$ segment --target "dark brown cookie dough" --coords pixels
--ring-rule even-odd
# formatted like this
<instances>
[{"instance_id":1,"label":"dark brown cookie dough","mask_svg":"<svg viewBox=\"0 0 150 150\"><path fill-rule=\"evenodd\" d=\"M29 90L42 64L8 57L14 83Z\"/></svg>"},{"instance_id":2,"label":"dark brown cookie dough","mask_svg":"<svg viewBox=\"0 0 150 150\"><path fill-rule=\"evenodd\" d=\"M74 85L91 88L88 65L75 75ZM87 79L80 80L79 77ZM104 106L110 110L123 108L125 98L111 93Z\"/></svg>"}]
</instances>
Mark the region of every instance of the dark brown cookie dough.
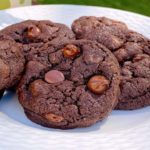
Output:
<instances>
[{"instance_id":1,"label":"dark brown cookie dough","mask_svg":"<svg viewBox=\"0 0 150 150\"><path fill-rule=\"evenodd\" d=\"M59 44L66 40L71 40L75 38L74 34L67 26L62 24L44 20L40 21L32 20L29 20L14 24L3 29L1 32L12 37L16 42L23 44L24 47L25 45L24 51L28 53L28 49L35 46L35 47L44 43L51 42L51 44Z\"/></svg>"},{"instance_id":2,"label":"dark brown cookie dough","mask_svg":"<svg viewBox=\"0 0 150 150\"><path fill-rule=\"evenodd\" d=\"M116 108L117 109L126 109L124 110L141 108L150 105L150 41L146 38L140 34L129 30L126 26L126 25L120 22L106 18L102 17L82 17L74 21L74 22L72 26L73 31L76 33L77 38L90 39L94 41L96 41L103 44L112 51L113 51L120 64L122 77L122 81L120 85L120 91L121 93L119 98L119 102Z\"/></svg>"},{"instance_id":3,"label":"dark brown cookie dough","mask_svg":"<svg viewBox=\"0 0 150 150\"><path fill-rule=\"evenodd\" d=\"M11 38L6 36L7 35L0 35L0 90L1 90L12 87L13 86L18 82L24 69L24 66L25 62L24 57L22 53L22 47L15 42Z\"/></svg>"},{"instance_id":4,"label":"dark brown cookie dough","mask_svg":"<svg viewBox=\"0 0 150 150\"><path fill-rule=\"evenodd\" d=\"M20 83L17 91L20 103L23 107L28 118L37 123L47 127L59 128L64 129L89 126L103 119L108 116L108 115L116 105L120 80L119 66L116 59L111 52L101 45L95 42L84 40L79 41L71 41L58 46L53 47L53 51L47 49L47 55L50 59L46 62L52 65L46 65L40 61L40 56L38 61L31 61L27 64L25 73Z\"/></svg>"}]
</instances>

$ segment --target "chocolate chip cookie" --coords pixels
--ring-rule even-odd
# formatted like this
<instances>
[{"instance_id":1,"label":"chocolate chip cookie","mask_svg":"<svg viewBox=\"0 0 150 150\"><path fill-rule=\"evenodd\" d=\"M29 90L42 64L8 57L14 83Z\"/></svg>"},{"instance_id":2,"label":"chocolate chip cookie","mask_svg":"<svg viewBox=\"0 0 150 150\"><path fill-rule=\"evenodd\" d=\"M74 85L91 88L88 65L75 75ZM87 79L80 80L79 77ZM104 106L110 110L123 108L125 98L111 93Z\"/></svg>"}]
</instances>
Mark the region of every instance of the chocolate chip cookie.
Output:
<instances>
[{"instance_id":1,"label":"chocolate chip cookie","mask_svg":"<svg viewBox=\"0 0 150 150\"><path fill-rule=\"evenodd\" d=\"M18 82L24 69L24 66L25 62L24 57L22 53L22 47L15 42L11 38L6 36L7 35L0 35L0 90L1 90L12 87L13 86Z\"/></svg>"},{"instance_id":2,"label":"chocolate chip cookie","mask_svg":"<svg viewBox=\"0 0 150 150\"><path fill-rule=\"evenodd\" d=\"M150 105L150 43L149 39L146 38L140 34L133 31L130 31L124 23L113 20L103 17L82 17L78 19L72 24L72 28L74 32L75 32L78 39L89 39L103 44L112 51L118 60L121 68L122 81L120 85L120 91L119 102L116 108L117 109L122 109L124 110L142 108L142 107Z\"/></svg>"},{"instance_id":3,"label":"chocolate chip cookie","mask_svg":"<svg viewBox=\"0 0 150 150\"><path fill-rule=\"evenodd\" d=\"M53 51L47 49L47 56L50 58L47 63L52 64L47 66L46 64L39 60L29 61L26 67L26 71L21 81L17 90L19 100L28 118L37 123L44 126L48 127L66 129L80 127L86 127L91 125L103 119L108 116L108 115L116 105L120 80L120 72L119 65L116 59L110 51L100 44L91 41L83 40L77 41L70 41L60 45L53 46Z\"/></svg>"},{"instance_id":4,"label":"chocolate chip cookie","mask_svg":"<svg viewBox=\"0 0 150 150\"><path fill-rule=\"evenodd\" d=\"M50 42L53 44L59 44L64 41L69 39L71 40L75 38L74 34L67 26L62 24L44 20L40 21L32 20L27 20L7 27L1 31L3 33L10 36L11 37L17 42L23 44L24 48L24 51L26 54L31 47L35 47L41 44L45 43Z\"/></svg>"}]
</instances>

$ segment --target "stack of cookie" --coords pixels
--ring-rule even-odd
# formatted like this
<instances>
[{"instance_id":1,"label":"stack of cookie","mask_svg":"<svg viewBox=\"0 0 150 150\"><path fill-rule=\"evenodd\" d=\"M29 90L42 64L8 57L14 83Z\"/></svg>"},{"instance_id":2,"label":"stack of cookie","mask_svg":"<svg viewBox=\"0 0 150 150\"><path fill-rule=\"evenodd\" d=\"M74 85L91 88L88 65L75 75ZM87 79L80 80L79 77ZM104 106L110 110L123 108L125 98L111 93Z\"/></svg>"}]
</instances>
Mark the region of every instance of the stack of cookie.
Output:
<instances>
[{"instance_id":1,"label":"stack of cookie","mask_svg":"<svg viewBox=\"0 0 150 150\"><path fill-rule=\"evenodd\" d=\"M48 21L38 21L30 20L9 26L0 31L0 91L1 96L5 89L13 88L16 89L19 101L22 106L27 117L34 122L47 127L65 129L90 126L97 122L102 120L108 116L113 109L128 110L132 110L150 105L150 40L138 33L130 30L124 23L103 17L82 17L74 21L72 25L72 30L65 25Z\"/></svg>"}]
</instances>

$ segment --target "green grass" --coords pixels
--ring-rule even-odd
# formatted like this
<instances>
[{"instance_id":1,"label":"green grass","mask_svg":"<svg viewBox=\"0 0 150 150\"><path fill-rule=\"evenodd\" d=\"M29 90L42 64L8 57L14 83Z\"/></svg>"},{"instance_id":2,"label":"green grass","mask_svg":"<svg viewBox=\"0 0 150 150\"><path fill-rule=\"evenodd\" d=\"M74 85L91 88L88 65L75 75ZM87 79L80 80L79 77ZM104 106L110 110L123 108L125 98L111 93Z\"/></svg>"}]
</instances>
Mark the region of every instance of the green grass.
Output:
<instances>
[{"instance_id":1,"label":"green grass","mask_svg":"<svg viewBox=\"0 0 150 150\"><path fill-rule=\"evenodd\" d=\"M150 0L37 0L40 2L38 3L45 4L76 4L85 5L102 6L114 8L118 8L119 9L131 11L143 14L149 16L150 16Z\"/></svg>"}]
</instances>

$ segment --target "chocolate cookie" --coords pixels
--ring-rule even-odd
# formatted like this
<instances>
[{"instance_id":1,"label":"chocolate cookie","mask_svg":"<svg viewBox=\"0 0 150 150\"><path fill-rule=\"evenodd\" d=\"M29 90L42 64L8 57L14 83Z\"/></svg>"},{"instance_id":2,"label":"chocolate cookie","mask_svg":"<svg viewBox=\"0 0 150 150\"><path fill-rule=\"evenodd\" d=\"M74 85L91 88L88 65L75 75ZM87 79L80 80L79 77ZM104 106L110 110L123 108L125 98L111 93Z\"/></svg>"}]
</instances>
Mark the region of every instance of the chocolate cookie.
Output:
<instances>
[{"instance_id":1,"label":"chocolate cookie","mask_svg":"<svg viewBox=\"0 0 150 150\"><path fill-rule=\"evenodd\" d=\"M120 85L120 91L121 93L119 97L119 102L116 108L117 109L126 109L124 110L141 108L150 105L150 41L142 35L132 31L130 31L124 23L102 17L82 17L73 22L72 28L73 30L76 34L77 38L82 39L90 39L94 41L96 41L103 44L112 51L113 51L120 64L122 77L122 81Z\"/></svg>"},{"instance_id":2,"label":"chocolate cookie","mask_svg":"<svg viewBox=\"0 0 150 150\"><path fill-rule=\"evenodd\" d=\"M59 44L66 40L70 39L71 40L75 38L74 35L74 33L65 25L59 23L55 23L50 21L42 20L44 21L27 20L7 27L1 31L3 33L12 37L15 41L24 45L25 46L24 49L25 52L28 52L28 49L30 49L30 47L35 47L41 44L45 43L50 42L53 44Z\"/></svg>"},{"instance_id":3,"label":"chocolate cookie","mask_svg":"<svg viewBox=\"0 0 150 150\"><path fill-rule=\"evenodd\" d=\"M46 62L52 65L46 65L40 61L40 56L38 61L31 61L27 64L25 73L20 83L17 91L20 103L23 107L28 118L37 123L47 127L59 128L64 129L89 126L105 118L110 113L117 103L117 99L120 80L119 66L115 58L111 52L107 49L101 45L95 42L84 40L79 41L71 41L58 46L53 47L53 51L47 49L47 55L50 59Z\"/></svg>"},{"instance_id":4,"label":"chocolate cookie","mask_svg":"<svg viewBox=\"0 0 150 150\"><path fill-rule=\"evenodd\" d=\"M25 62L24 57L22 53L22 47L15 42L11 38L6 36L7 35L0 35L0 90L1 90L12 87L13 86L18 82L20 78L23 71Z\"/></svg>"}]
</instances>

